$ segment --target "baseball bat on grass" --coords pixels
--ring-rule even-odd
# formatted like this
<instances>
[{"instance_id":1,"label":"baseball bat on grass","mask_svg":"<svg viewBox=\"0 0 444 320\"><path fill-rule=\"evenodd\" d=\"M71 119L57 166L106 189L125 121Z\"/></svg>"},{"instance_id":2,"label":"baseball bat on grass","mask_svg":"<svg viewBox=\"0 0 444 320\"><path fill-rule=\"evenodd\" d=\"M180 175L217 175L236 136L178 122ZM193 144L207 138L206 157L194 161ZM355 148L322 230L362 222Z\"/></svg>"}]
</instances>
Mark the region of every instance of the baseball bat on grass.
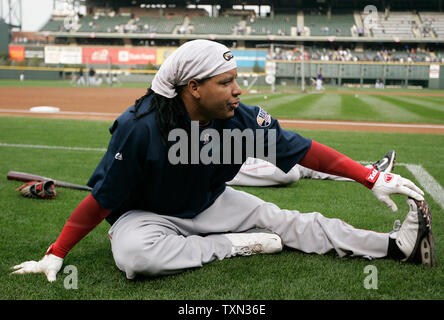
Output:
<instances>
[{"instance_id":1,"label":"baseball bat on grass","mask_svg":"<svg viewBox=\"0 0 444 320\"><path fill-rule=\"evenodd\" d=\"M71 183L62 181L54 180L54 179L38 175L22 172L13 171L9 171L7 175L7 179L9 180L13 180L25 182L34 181L42 181L51 180L55 182L53 183L57 186L74 189L79 190L91 191L92 189L90 187Z\"/></svg>"}]
</instances>

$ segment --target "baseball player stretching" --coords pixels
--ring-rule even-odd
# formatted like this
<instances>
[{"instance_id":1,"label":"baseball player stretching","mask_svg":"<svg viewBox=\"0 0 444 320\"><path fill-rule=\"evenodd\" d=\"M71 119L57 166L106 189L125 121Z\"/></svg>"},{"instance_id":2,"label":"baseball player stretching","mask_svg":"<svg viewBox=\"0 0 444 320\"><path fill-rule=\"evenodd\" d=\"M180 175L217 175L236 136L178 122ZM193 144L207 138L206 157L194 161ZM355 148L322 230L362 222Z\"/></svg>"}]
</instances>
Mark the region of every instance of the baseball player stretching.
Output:
<instances>
[{"instance_id":1,"label":"baseball player stretching","mask_svg":"<svg viewBox=\"0 0 444 320\"><path fill-rule=\"evenodd\" d=\"M194 40L184 44L166 59L157 73L147 94L117 118L110 130L112 135L107 151L87 184L94 189L74 210L57 238L40 261L28 261L14 267L15 274L44 273L49 281L55 281L65 256L80 240L105 219L112 225L109 232L113 257L117 266L130 280L139 275L167 275L202 266L207 263L239 255L280 252L284 245L304 252L322 254L333 250L340 256L351 255L359 257L390 258L417 263L434 264L434 247L430 224L430 211L423 197L424 193L409 180L393 173L382 173L374 168L369 169L331 148L281 128L278 122L260 107L243 105L239 100L241 90L236 81L237 73L235 58L228 48L216 42L205 40ZM406 195L410 210L398 232L383 233L357 229L338 219L326 218L319 212L305 213L284 209L250 194L226 186L226 182L233 179L246 159L247 143L243 140L231 149L241 147L242 161L207 161L201 156L196 163L196 154L203 154L212 146L212 156L217 154L227 160L234 160L236 153L227 158L230 150L224 143L216 144L216 137L227 132L255 132L256 137L269 137L263 140L264 149L275 149L276 166L286 173L298 163L306 168L355 180L371 190L379 200L385 203L393 210L398 210L389 195L396 193ZM181 140L177 138L189 139L192 148L176 149ZM203 131L211 133L212 141L198 138ZM266 229L272 232L244 232L255 228ZM176 155L185 150L185 157L178 163ZM192 141L197 129L198 147Z\"/></svg>"}]
</instances>

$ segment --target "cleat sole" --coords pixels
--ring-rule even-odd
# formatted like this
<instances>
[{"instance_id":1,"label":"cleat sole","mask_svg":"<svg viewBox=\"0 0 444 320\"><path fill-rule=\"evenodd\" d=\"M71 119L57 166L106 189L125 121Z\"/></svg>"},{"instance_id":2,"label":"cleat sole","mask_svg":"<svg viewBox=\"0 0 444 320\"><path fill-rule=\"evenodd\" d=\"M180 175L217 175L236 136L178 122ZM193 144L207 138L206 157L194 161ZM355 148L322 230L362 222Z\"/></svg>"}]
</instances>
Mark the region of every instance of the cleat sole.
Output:
<instances>
[{"instance_id":1,"label":"cleat sole","mask_svg":"<svg viewBox=\"0 0 444 320\"><path fill-rule=\"evenodd\" d=\"M421 245L420 249L421 255L421 263L424 265L431 267L436 266L436 252L433 233L429 232L428 235L421 240Z\"/></svg>"}]
</instances>

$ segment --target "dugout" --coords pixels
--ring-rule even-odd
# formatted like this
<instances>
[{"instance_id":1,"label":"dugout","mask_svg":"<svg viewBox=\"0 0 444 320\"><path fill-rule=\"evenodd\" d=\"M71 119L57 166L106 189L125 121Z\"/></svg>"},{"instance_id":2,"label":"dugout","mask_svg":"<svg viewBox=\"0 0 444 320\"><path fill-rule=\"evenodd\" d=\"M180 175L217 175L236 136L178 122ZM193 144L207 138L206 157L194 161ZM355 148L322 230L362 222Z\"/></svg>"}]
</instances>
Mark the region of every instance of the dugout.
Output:
<instances>
[{"instance_id":1,"label":"dugout","mask_svg":"<svg viewBox=\"0 0 444 320\"><path fill-rule=\"evenodd\" d=\"M18 80L21 73L23 73L26 80L60 80L65 79L65 72L62 70L42 70L36 69L29 67L0 67L0 79L14 79Z\"/></svg>"}]
</instances>

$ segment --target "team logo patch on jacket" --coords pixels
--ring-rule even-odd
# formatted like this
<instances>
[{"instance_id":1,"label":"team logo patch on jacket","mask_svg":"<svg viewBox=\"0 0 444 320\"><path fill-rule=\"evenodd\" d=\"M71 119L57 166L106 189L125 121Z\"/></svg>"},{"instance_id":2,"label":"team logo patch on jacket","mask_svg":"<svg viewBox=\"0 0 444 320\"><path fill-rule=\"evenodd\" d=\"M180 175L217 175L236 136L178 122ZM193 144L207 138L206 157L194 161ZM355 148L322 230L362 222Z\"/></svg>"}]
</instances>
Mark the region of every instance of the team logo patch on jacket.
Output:
<instances>
[{"instance_id":1,"label":"team logo patch on jacket","mask_svg":"<svg viewBox=\"0 0 444 320\"><path fill-rule=\"evenodd\" d=\"M260 107L257 117L257 122L260 127L267 127L269 126L271 122L271 118L270 114Z\"/></svg>"}]
</instances>

